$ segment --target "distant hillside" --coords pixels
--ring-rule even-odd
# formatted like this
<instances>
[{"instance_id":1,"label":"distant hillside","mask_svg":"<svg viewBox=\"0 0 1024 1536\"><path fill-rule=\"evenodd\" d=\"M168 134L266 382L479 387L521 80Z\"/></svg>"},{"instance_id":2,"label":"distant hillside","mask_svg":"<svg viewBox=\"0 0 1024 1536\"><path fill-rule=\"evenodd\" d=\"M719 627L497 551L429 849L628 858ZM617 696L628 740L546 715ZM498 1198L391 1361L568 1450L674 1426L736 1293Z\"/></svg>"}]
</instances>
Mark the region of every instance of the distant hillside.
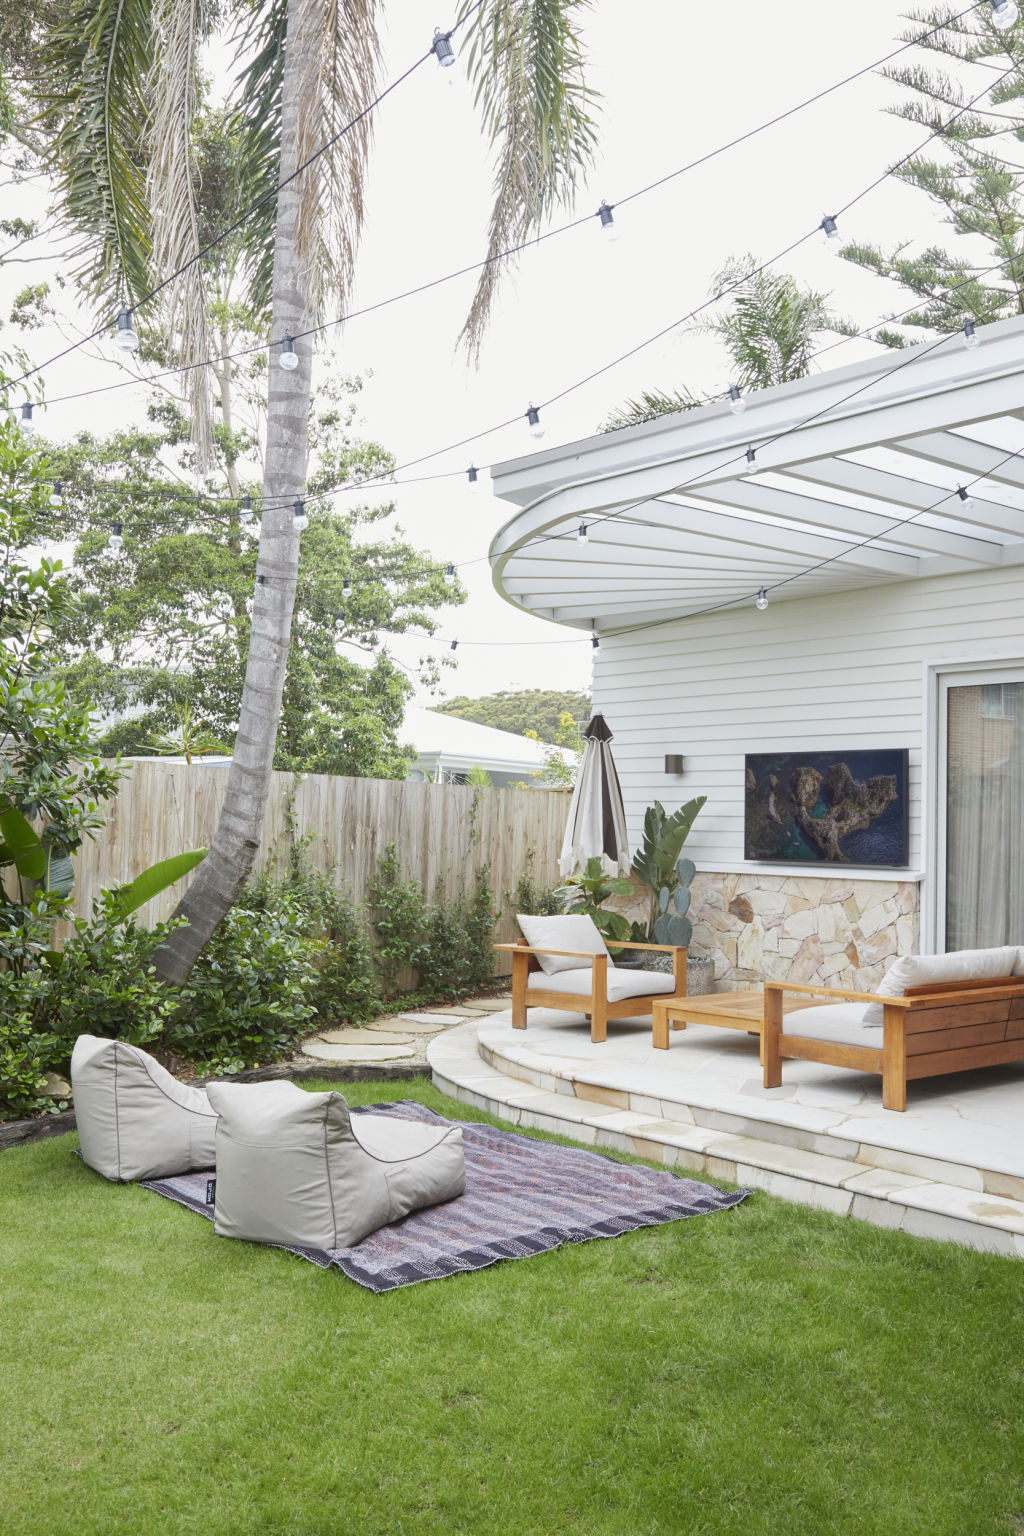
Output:
<instances>
[{"instance_id":1,"label":"distant hillside","mask_svg":"<svg viewBox=\"0 0 1024 1536\"><path fill-rule=\"evenodd\" d=\"M555 741L561 714L568 712L575 721L586 723L591 711L590 695L583 693L531 689L519 691L508 691L475 698L460 696L430 705L433 710L520 735L529 729L536 731L542 741L551 743Z\"/></svg>"}]
</instances>

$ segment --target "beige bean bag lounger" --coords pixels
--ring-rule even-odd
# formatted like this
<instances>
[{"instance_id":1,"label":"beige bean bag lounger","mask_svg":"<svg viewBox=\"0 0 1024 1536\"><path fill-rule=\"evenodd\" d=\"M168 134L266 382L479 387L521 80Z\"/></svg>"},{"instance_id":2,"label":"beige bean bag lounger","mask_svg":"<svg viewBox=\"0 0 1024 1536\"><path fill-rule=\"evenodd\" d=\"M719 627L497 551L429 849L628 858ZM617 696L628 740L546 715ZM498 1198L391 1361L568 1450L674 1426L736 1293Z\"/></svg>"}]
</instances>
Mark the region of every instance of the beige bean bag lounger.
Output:
<instances>
[{"instance_id":1,"label":"beige bean bag lounger","mask_svg":"<svg viewBox=\"0 0 1024 1536\"><path fill-rule=\"evenodd\" d=\"M217 1113L215 1230L219 1235L264 1243L292 1245L326 1251L353 1246L370 1233L419 1209L447 1201L465 1192L465 1168L461 1127L450 1125L436 1126L384 1116L359 1116L352 1122L345 1098L338 1092L308 1093L287 1081L252 1084L209 1083L209 1102Z\"/></svg>"},{"instance_id":2,"label":"beige bean bag lounger","mask_svg":"<svg viewBox=\"0 0 1024 1536\"><path fill-rule=\"evenodd\" d=\"M204 1091L179 1083L147 1052L123 1042L82 1034L75 1043L71 1065L73 1099L83 1161L106 1178L121 1182L166 1177L214 1167L216 1116Z\"/></svg>"}]
</instances>

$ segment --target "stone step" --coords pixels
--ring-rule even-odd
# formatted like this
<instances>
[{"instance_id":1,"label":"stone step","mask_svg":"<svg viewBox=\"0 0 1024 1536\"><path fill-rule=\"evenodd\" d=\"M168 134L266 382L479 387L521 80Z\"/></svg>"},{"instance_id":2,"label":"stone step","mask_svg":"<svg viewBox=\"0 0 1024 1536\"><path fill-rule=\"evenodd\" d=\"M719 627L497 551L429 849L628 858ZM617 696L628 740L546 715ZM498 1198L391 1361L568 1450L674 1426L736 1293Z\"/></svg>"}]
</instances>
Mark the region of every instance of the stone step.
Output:
<instances>
[{"instance_id":1,"label":"stone step","mask_svg":"<svg viewBox=\"0 0 1024 1536\"><path fill-rule=\"evenodd\" d=\"M757 1189L783 1199L850 1216L915 1235L949 1240L1010 1256L1024 1257L1024 1201L999 1197L920 1173L880 1167L864 1161L755 1134L745 1120L743 1133L716 1125L664 1115L651 1099L631 1108L629 1092L599 1083L586 1084L548 1071L536 1082L522 1075L522 1062L509 1072L491 1051L492 1061L483 1060L478 1047L476 1022L471 1022L430 1041L427 1052L434 1082L442 1092L522 1128L561 1134L588 1145L630 1152L664 1165ZM690 1106L673 1105L680 1113Z\"/></svg>"}]
</instances>

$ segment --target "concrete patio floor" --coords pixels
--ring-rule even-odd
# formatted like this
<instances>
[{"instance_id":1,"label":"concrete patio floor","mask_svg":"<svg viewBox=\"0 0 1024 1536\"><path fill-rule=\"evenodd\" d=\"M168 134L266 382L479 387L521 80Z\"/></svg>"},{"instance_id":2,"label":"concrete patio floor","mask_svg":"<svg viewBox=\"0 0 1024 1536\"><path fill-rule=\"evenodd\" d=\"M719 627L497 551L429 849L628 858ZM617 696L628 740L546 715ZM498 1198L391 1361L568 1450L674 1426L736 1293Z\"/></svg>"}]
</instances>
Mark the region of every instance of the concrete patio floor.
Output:
<instances>
[{"instance_id":1,"label":"concrete patio floor","mask_svg":"<svg viewBox=\"0 0 1024 1536\"><path fill-rule=\"evenodd\" d=\"M535 1008L526 1031L513 1030L508 1011L473 1019L428 1041L426 1057L441 1090L525 1127L561 1132L597 1146L612 1147L921 1236L946 1238L1010 1255L1024 1256L1024 1063L911 1083L905 1114L882 1110L880 1078L806 1062L785 1061L781 1089L762 1088L756 1040L743 1033L695 1024L672 1036L669 1051L653 1050L650 1019L610 1022L607 1042L593 1046L584 1016Z\"/></svg>"}]
</instances>

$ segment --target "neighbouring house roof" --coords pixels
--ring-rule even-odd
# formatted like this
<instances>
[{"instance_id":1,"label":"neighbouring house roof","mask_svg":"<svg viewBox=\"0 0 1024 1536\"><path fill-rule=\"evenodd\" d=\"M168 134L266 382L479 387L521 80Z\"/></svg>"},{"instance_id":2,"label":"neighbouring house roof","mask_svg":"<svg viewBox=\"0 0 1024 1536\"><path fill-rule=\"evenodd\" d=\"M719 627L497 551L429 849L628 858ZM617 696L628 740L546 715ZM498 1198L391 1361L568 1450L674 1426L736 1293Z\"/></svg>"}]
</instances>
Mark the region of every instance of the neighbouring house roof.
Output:
<instances>
[{"instance_id":1,"label":"neighbouring house roof","mask_svg":"<svg viewBox=\"0 0 1024 1536\"><path fill-rule=\"evenodd\" d=\"M490 556L495 587L515 607L587 631L596 620L604 631L686 616L716 605L750 602L763 586L773 602L928 576L1024 562L1024 321L1018 317L976 329L978 345L968 349L962 333L750 394L739 416L721 402L493 466L493 491L520 508L492 540ZM757 474L748 473L746 447L756 450ZM575 538L580 521L590 524L585 545ZM973 505L964 505L957 486L968 489Z\"/></svg>"},{"instance_id":2,"label":"neighbouring house roof","mask_svg":"<svg viewBox=\"0 0 1024 1536\"><path fill-rule=\"evenodd\" d=\"M434 776L439 767L446 772L467 772L476 765L491 773L502 773L524 778L539 772L549 751L554 750L568 763L575 763L575 755L567 749L551 748L522 736L416 706L407 706L400 740L414 744L417 754L415 768Z\"/></svg>"}]
</instances>

